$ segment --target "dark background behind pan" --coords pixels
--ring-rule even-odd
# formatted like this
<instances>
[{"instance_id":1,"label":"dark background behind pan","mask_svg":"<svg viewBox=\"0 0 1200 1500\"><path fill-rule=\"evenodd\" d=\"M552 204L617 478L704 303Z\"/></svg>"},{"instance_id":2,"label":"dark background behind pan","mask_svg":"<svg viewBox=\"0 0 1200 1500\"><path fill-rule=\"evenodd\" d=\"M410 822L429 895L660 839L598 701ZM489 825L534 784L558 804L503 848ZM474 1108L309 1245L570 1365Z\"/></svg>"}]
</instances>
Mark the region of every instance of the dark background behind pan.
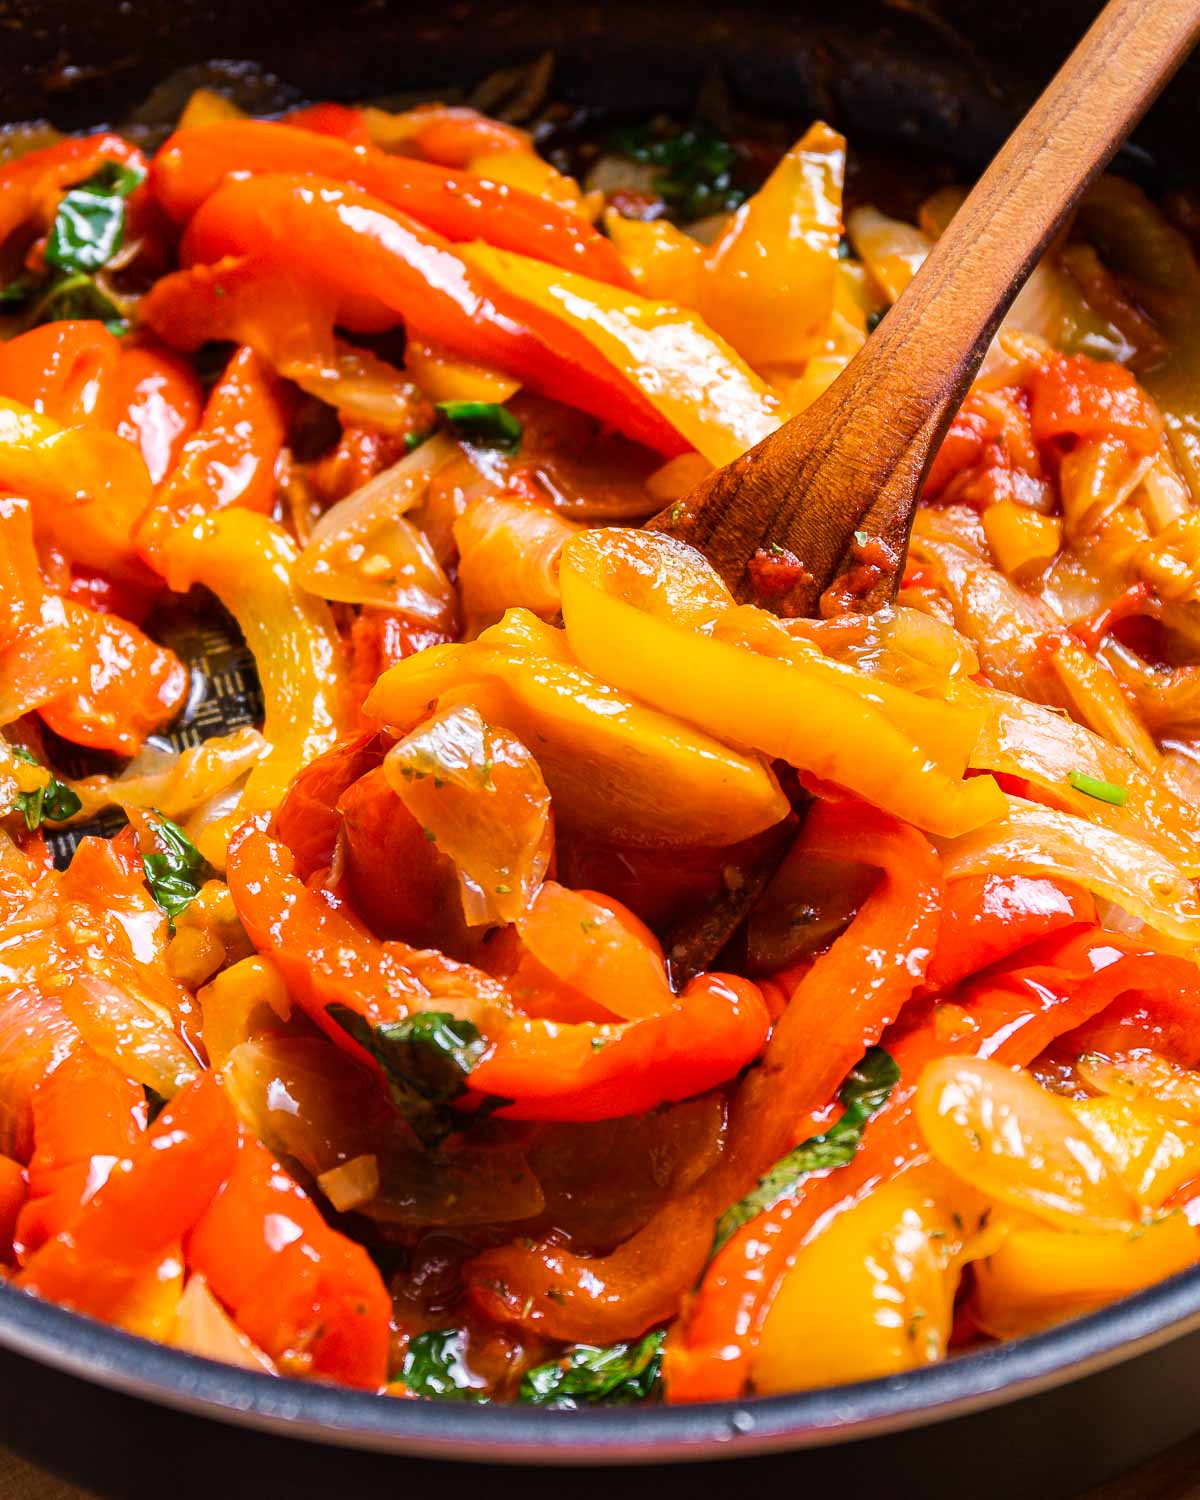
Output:
<instances>
[{"instance_id":1,"label":"dark background behind pan","mask_svg":"<svg viewBox=\"0 0 1200 1500\"><path fill-rule=\"evenodd\" d=\"M415 92L431 96L552 48L557 57L553 94L575 103L629 110L689 112L702 85L718 73L741 104L794 117L821 114L848 131L928 148L970 170L985 162L1099 8L1088 0L825 0L568 4L532 0L452 0L429 8L387 0L322 3L264 0L217 4L188 0L0 0L0 119L48 118L65 130L126 118L171 74L221 59L220 75L248 106L270 111L294 99ZM841 1494L996 1497L1074 1493L1200 1427L1200 1332L1188 1335L1065 1386L952 1419L858 1442L676 1472L672 1481L659 1469L474 1469L431 1460L323 1448L154 1407L0 1348L0 1442L100 1493L113 1496L242 1497L375 1496L407 1487L448 1496L485 1489L504 1496L647 1494L673 1482L705 1488L821 1484ZM198 1393L246 1413L263 1404L259 1379L189 1363L0 1288L0 1343L99 1373L119 1367L146 1388L169 1387L175 1404ZM1072 1366L1114 1341L1180 1324L1200 1328L1200 1279L1193 1274L1045 1339L996 1350L981 1386L1025 1378L1049 1362ZM645 1433L647 1463L668 1443L697 1442L696 1454L733 1455L756 1428L750 1408L592 1415L586 1447L628 1450ZM1192 61L1173 84L1118 165L1153 187L1200 180L1196 151L1200 62ZM317 1428L358 1423L361 1443L388 1415L342 1393L275 1385L268 1403ZM405 1408L400 1426L425 1451L462 1454L478 1412ZM555 1416L525 1410L486 1413L491 1456L514 1458ZM894 1384L889 1396L917 1408L952 1398L965 1370L951 1362L920 1382ZM757 1408L781 1444L813 1423L814 1401L785 1397ZM222 659L208 696L220 703L226 672L233 723L254 706L254 686L241 659ZM854 1387L818 1404L847 1433L879 1397ZM224 727L219 712L208 712L188 737Z\"/></svg>"}]
</instances>

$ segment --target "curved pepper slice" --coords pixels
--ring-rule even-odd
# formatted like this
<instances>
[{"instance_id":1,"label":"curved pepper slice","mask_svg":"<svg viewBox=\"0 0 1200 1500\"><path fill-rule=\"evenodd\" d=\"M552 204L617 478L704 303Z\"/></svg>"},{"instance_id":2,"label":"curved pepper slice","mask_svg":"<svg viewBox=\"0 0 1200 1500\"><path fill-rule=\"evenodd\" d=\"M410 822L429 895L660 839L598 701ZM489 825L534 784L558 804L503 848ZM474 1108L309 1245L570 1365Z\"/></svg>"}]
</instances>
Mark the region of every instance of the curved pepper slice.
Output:
<instances>
[{"instance_id":1,"label":"curved pepper slice","mask_svg":"<svg viewBox=\"0 0 1200 1500\"><path fill-rule=\"evenodd\" d=\"M21 1288L99 1318L112 1318L138 1283L200 1218L235 1166L237 1147L237 1125L233 1110L214 1075L205 1074L181 1091L129 1156L122 1159L66 1230L50 1240L33 1255L14 1282Z\"/></svg>"},{"instance_id":2,"label":"curved pepper slice","mask_svg":"<svg viewBox=\"0 0 1200 1500\"><path fill-rule=\"evenodd\" d=\"M418 336L510 373L531 389L572 404L670 456L684 450L685 443L640 391L630 386L583 336L560 321L541 318L535 328L527 325L510 299L489 285L442 236L358 188L324 178L266 174L254 178L226 180L201 206L184 237L185 261L211 263L224 257L251 256L303 278L336 300L339 326L374 333L401 320ZM178 297L177 275L164 278L149 295L142 311L150 323L171 341L171 319L163 309Z\"/></svg>"},{"instance_id":3,"label":"curved pepper slice","mask_svg":"<svg viewBox=\"0 0 1200 1500\"><path fill-rule=\"evenodd\" d=\"M276 806L299 767L340 740L350 727L350 700L343 652L328 606L296 585L294 574L300 551L280 526L255 512L234 507L176 528L161 544L162 567L172 589L183 591L198 583L213 591L237 621L258 665L265 700L264 732L273 752L250 773L241 804L243 813Z\"/></svg>"},{"instance_id":4,"label":"curved pepper slice","mask_svg":"<svg viewBox=\"0 0 1200 1500\"><path fill-rule=\"evenodd\" d=\"M243 1129L240 1133L231 1175L184 1242L188 1266L203 1275L247 1335L272 1357L285 1363L290 1373L307 1374L364 1389L378 1389L387 1379L391 1300L378 1270L364 1248L329 1227L311 1200L263 1146Z\"/></svg>"},{"instance_id":5,"label":"curved pepper slice","mask_svg":"<svg viewBox=\"0 0 1200 1500\"><path fill-rule=\"evenodd\" d=\"M1006 801L992 777L961 779L967 753L982 721L939 714L934 738L911 733L926 725L928 705L897 688L884 702L872 680L854 672L839 673L823 660L763 655L735 641L699 632L705 616L681 620L676 598L698 579L711 578L711 602L705 612L709 626L733 607L726 590L699 553L657 533L602 529L579 534L565 544L560 567L563 613L570 647L583 666L621 689L720 738L731 738L851 791L928 832L944 834L977 827L1005 813Z\"/></svg>"},{"instance_id":6,"label":"curved pepper slice","mask_svg":"<svg viewBox=\"0 0 1200 1500\"><path fill-rule=\"evenodd\" d=\"M453 171L430 162L396 156L323 133L315 139L311 126L248 121L222 123L176 132L155 156L150 175L151 190L176 223L186 222L229 173L308 173L355 185L452 241L480 240L629 289L633 283L614 246L580 216L543 197L463 171Z\"/></svg>"},{"instance_id":7,"label":"curved pepper slice","mask_svg":"<svg viewBox=\"0 0 1200 1500\"><path fill-rule=\"evenodd\" d=\"M48 225L60 193L65 189L91 176L106 162L118 162L141 170L145 170L145 158L137 148L116 134L105 132L88 137L69 138L42 149L28 153L0 168L0 243L25 222L39 215Z\"/></svg>"}]
</instances>

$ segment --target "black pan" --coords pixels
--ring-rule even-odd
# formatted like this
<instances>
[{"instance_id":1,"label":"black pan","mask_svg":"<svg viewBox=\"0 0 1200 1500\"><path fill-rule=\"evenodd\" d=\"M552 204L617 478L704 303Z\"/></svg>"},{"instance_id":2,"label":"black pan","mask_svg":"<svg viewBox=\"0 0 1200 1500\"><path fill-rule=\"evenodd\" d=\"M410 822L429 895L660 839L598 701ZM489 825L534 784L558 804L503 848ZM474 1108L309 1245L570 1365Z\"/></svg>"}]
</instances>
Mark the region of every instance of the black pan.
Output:
<instances>
[{"instance_id":1,"label":"black pan","mask_svg":"<svg viewBox=\"0 0 1200 1500\"><path fill-rule=\"evenodd\" d=\"M688 1463L673 1479L693 1487L822 1485L836 1495L1013 1497L1074 1494L1200 1428L1200 1272L1191 1272L1084 1320L892 1379L760 1401L574 1413L395 1401L245 1373L148 1344L0 1286L0 1442L105 1497L380 1496L404 1489L447 1497L486 1490L526 1496L649 1494L672 1482L662 1465ZM199 0L0 0L0 119L48 117L64 129L126 118L167 75L223 59L222 75L252 108L275 109L292 99L412 92L430 95L554 48L556 98L629 110L689 110L701 87L719 75L740 103L797 118L822 113L857 138L885 138L973 169L985 161L1098 9L1091 1L831 0L553 4L514 0L443 0L433 10L389 0L248 0L208 5ZM1195 180L1200 61L1184 69L1118 164L1156 188Z\"/></svg>"}]
</instances>

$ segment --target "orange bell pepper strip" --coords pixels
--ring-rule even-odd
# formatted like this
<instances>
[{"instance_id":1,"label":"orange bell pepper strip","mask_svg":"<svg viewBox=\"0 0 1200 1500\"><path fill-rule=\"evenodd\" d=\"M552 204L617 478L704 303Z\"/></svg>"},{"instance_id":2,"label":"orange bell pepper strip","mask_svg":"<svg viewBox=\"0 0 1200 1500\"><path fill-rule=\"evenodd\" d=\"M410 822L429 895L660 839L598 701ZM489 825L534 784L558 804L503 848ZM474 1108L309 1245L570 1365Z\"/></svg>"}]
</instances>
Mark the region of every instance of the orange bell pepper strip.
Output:
<instances>
[{"instance_id":1,"label":"orange bell pepper strip","mask_svg":"<svg viewBox=\"0 0 1200 1500\"><path fill-rule=\"evenodd\" d=\"M176 354L158 345L125 342L112 382L113 421L117 434L135 445L142 456L152 484L158 485L179 459L184 444L200 422L204 395L193 369Z\"/></svg>"},{"instance_id":2,"label":"orange bell pepper strip","mask_svg":"<svg viewBox=\"0 0 1200 1500\"><path fill-rule=\"evenodd\" d=\"M202 1274L245 1333L291 1373L310 1375L370 1391L387 1382L391 1300L381 1277L364 1248L327 1226L315 1205L264 1147L242 1130L231 1176L185 1240L185 1260L191 1269Z\"/></svg>"},{"instance_id":3,"label":"orange bell pepper strip","mask_svg":"<svg viewBox=\"0 0 1200 1500\"><path fill-rule=\"evenodd\" d=\"M33 1095L34 1152L28 1167L28 1199L17 1221L15 1243L18 1258L24 1265L43 1244L71 1226L87 1198L94 1195L118 1161L131 1156L145 1128L147 1112L144 1091L88 1047L80 1045L39 1084Z\"/></svg>"},{"instance_id":4,"label":"orange bell pepper strip","mask_svg":"<svg viewBox=\"0 0 1200 1500\"><path fill-rule=\"evenodd\" d=\"M153 567L164 535L187 521L236 505L269 515L276 495L275 468L287 434L288 404L283 383L255 350L244 346L236 351L207 401L199 428L184 444L182 455L137 527L137 542L146 561Z\"/></svg>"},{"instance_id":5,"label":"orange bell pepper strip","mask_svg":"<svg viewBox=\"0 0 1200 1500\"><path fill-rule=\"evenodd\" d=\"M203 1074L176 1096L130 1155L115 1165L104 1185L86 1203L69 1228L39 1248L14 1281L22 1288L100 1319L112 1317L133 1288L200 1219L234 1169L237 1160L238 1130L233 1109L213 1074Z\"/></svg>"},{"instance_id":6,"label":"orange bell pepper strip","mask_svg":"<svg viewBox=\"0 0 1200 1500\"><path fill-rule=\"evenodd\" d=\"M773 1033L761 1066L749 1075L731 1106L730 1140L723 1161L682 1201L673 1203L609 1257L575 1257L557 1244L511 1245L484 1254L468 1266L467 1281L473 1300L494 1318L565 1340L604 1341L634 1336L674 1313L701 1271L711 1245L713 1223L721 1208L742 1195L803 1134L806 1117L828 1103L849 1070L881 1035L918 984L936 940L941 887L940 865L928 841L914 830L863 804L823 803L815 806L800 837L812 860L871 860L883 875L845 935L805 973ZM501 1090L503 1081L488 1079L486 1060L471 1080Z\"/></svg>"},{"instance_id":7,"label":"orange bell pepper strip","mask_svg":"<svg viewBox=\"0 0 1200 1500\"><path fill-rule=\"evenodd\" d=\"M68 622L65 604L45 590L34 541L31 507L24 498L0 495L0 722L10 723L76 686L83 668L83 655Z\"/></svg>"},{"instance_id":8,"label":"orange bell pepper strip","mask_svg":"<svg viewBox=\"0 0 1200 1500\"><path fill-rule=\"evenodd\" d=\"M152 641L139 628L114 615L104 614L68 600L64 602L68 625L82 652L81 678L75 688L42 705L39 711L45 723L57 733L75 743L128 756L137 752L148 734L171 722L186 698L189 682L187 670L171 650Z\"/></svg>"},{"instance_id":9,"label":"orange bell pepper strip","mask_svg":"<svg viewBox=\"0 0 1200 1500\"><path fill-rule=\"evenodd\" d=\"M466 263L465 252L456 252L443 237L362 190L327 178L265 174L248 179L227 179L199 208L184 238L184 261L211 263L227 256L253 256L295 274L337 300L337 323L352 330L375 331L401 320L415 335L508 372L532 390L568 402L669 456L683 451L686 444L646 398L575 327L515 300ZM170 342L173 334L164 308L179 294L168 276L147 296L143 315Z\"/></svg>"},{"instance_id":10,"label":"orange bell pepper strip","mask_svg":"<svg viewBox=\"0 0 1200 1500\"><path fill-rule=\"evenodd\" d=\"M0 396L22 404L66 427L92 422L105 426L108 415L110 386L121 359L121 343L101 322L94 320L60 320L40 326L0 344Z\"/></svg>"},{"instance_id":11,"label":"orange bell pepper strip","mask_svg":"<svg viewBox=\"0 0 1200 1500\"><path fill-rule=\"evenodd\" d=\"M229 174L308 173L357 187L453 242L479 240L630 289L633 282L613 244L580 216L534 193L411 158L397 157L326 135L314 139L310 129L263 121L222 123L175 133L156 156L151 171L151 189L176 223L186 222Z\"/></svg>"},{"instance_id":12,"label":"orange bell pepper strip","mask_svg":"<svg viewBox=\"0 0 1200 1500\"><path fill-rule=\"evenodd\" d=\"M1075 925L1095 923L1095 904L1087 892L1047 878L996 873L957 879L947 882L939 940L925 978L932 990L947 991L971 975L1005 958L1038 939Z\"/></svg>"},{"instance_id":13,"label":"orange bell pepper strip","mask_svg":"<svg viewBox=\"0 0 1200 1500\"><path fill-rule=\"evenodd\" d=\"M911 1097L925 1064L938 1056L962 1052L1027 1066L1057 1037L1074 1029L1132 991L1155 1004L1168 1004L1183 990L1194 1006L1200 994L1200 977L1188 960L1137 951L1129 941L1088 929L1053 936L1018 958L1016 966L969 987L949 1015L935 1005L882 1039L902 1073L886 1104L867 1125L862 1148L850 1165L806 1179L799 1193L784 1198L737 1231L714 1258L670 1348L666 1365L669 1399L677 1401L721 1400L740 1393L751 1372L754 1345L776 1290L797 1250L822 1216L928 1157L911 1111Z\"/></svg>"},{"instance_id":14,"label":"orange bell pepper strip","mask_svg":"<svg viewBox=\"0 0 1200 1500\"><path fill-rule=\"evenodd\" d=\"M21 1165L8 1156L0 1155L0 1265L12 1265L15 1258L14 1240L18 1220L26 1198L26 1179L25 1172Z\"/></svg>"},{"instance_id":15,"label":"orange bell pepper strip","mask_svg":"<svg viewBox=\"0 0 1200 1500\"><path fill-rule=\"evenodd\" d=\"M88 137L70 138L22 156L0 168L0 245L19 227L36 217L48 226L61 191L93 175L105 162L117 162L143 172L147 166L140 150L116 134L105 132Z\"/></svg>"},{"instance_id":16,"label":"orange bell pepper strip","mask_svg":"<svg viewBox=\"0 0 1200 1500\"><path fill-rule=\"evenodd\" d=\"M509 999L500 983L466 965L441 959L432 982L453 980L460 998L474 994L473 1019L492 1046L469 1076L468 1105L495 1094L512 1101L499 1112L510 1118L587 1120L620 1116L693 1095L733 1076L762 1049L768 1027L767 1011L754 984L726 975L699 975L670 1010L634 1022L564 1024L511 1014ZM376 1027L398 1021L413 1011L437 1008L423 979L431 968L429 957L403 944L373 940L340 903L301 884L287 849L253 828L231 842L227 872L230 892L250 939L276 963L296 1001L337 1044L382 1078L379 1063L347 1035L328 1007L346 1007Z\"/></svg>"},{"instance_id":17,"label":"orange bell pepper strip","mask_svg":"<svg viewBox=\"0 0 1200 1500\"><path fill-rule=\"evenodd\" d=\"M340 139L356 147L371 146L371 138L365 122L362 109L333 102L322 102L288 112L282 119L285 125Z\"/></svg>"},{"instance_id":18,"label":"orange bell pepper strip","mask_svg":"<svg viewBox=\"0 0 1200 1500\"><path fill-rule=\"evenodd\" d=\"M426 103L402 112L392 113L370 106L362 112L373 142L385 148L400 150L450 167L465 167L476 157L495 153L534 152L530 135L516 126L494 119L468 106L449 106L438 103Z\"/></svg>"}]
</instances>

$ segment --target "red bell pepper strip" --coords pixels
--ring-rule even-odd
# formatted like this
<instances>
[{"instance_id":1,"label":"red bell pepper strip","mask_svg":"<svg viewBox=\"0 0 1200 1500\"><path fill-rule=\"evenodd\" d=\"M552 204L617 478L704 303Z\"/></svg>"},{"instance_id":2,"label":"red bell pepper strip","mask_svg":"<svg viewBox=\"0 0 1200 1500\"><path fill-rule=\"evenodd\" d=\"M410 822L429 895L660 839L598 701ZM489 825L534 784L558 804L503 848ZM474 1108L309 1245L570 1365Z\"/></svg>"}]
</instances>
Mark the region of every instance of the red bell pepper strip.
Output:
<instances>
[{"instance_id":1,"label":"red bell pepper strip","mask_svg":"<svg viewBox=\"0 0 1200 1500\"><path fill-rule=\"evenodd\" d=\"M156 156L151 171L151 189L175 222L185 223L229 174L306 173L357 187L453 242L480 240L632 290L635 284L613 244L580 216L534 193L415 159L395 156L327 135L315 139L311 130L264 121L221 122L176 132Z\"/></svg>"},{"instance_id":2,"label":"red bell pepper strip","mask_svg":"<svg viewBox=\"0 0 1200 1500\"><path fill-rule=\"evenodd\" d=\"M341 744L310 762L295 778L275 813L273 831L293 856L295 872L302 881L329 867L332 862L342 821L337 809L339 799L360 777L380 766L387 747L376 733L368 733Z\"/></svg>"},{"instance_id":3,"label":"red bell pepper strip","mask_svg":"<svg viewBox=\"0 0 1200 1500\"><path fill-rule=\"evenodd\" d=\"M20 157L0 169L0 245L15 230L37 215L49 224L59 194L65 189L90 177L106 162L117 162L141 171L146 170L146 161L140 150L116 134L105 132L93 136L67 139Z\"/></svg>"},{"instance_id":4,"label":"red bell pepper strip","mask_svg":"<svg viewBox=\"0 0 1200 1500\"><path fill-rule=\"evenodd\" d=\"M1033 941L1070 926L1095 923L1094 903L1087 892L1046 878L999 873L953 880L947 884L939 939L925 979L932 990L947 991L972 974L1010 956Z\"/></svg>"},{"instance_id":5,"label":"red bell pepper strip","mask_svg":"<svg viewBox=\"0 0 1200 1500\"><path fill-rule=\"evenodd\" d=\"M288 112L282 119L285 125L340 139L358 147L366 147L372 143L361 109L334 102L322 102Z\"/></svg>"},{"instance_id":6,"label":"red bell pepper strip","mask_svg":"<svg viewBox=\"0 0 1200 1500\"><path fill-rule=\"evenodd\" d=\"M452 166L466 166L473 158L484 155L518 151L533 152L532 140L528 133L515 126L492 118L468 106L429 103L417 106L407 111L387 117L387 133L390 140L401 142L429 160Z\"/></svg>"},{"instance_id":7,"label":"red bell pepper strip","mask_svg":"<svg viewBox=\"0 0 1200 1500\"><path fill-rule=\"evenodd\" d=\"M379 1273L364 1248L327 1226L315 1205L262 1145L244 1130L240 1134L231 1175L185 1240L185 1261L191 1270L201 1273L247 1335L292 1373L305 1373L370 1391L387 1382L391 1300Z\"/></svg>"},{"instance_id":8,"label":"red bell pepper strip","mask_svg":"<svg viewBox=\"0 0 1200 1500\"><path fill-rule=\"evenodd\" d=\"M524 310L518 315L481 274L471 269L442 236L357 188L325 178L266 174L254 178L226 180L200 207L183 240L186 261L211 263L227 256L250 256L295 274L335 299L337 323L353 330L374 331L400 320L418 336L508 372L534 391L568 402L668 456L682 452L685 445L666 421L578 332L549 316ZM163 278L142 305L145 318L167 340L173 342L169 306L178 293L175 277Z\"/></svg>"},{"instance_id":9,"label":"red bell pepper strip","mask_svg":"<svg viewBox=\"0 0 1200 1500\"><path fill-rule=\"evenodd\" d=\"M148 734L170 722L187 696L189 673L172 651L155 643L137 627L114 615L102 614L72 601L64 601L70 629L83 654L81 679L75 689L44 704L39 710L44 721L54 732L75 743L128 756L137 752Z\"/></svg>"},{"instance_id":10,"label":"red bell pepper strip","mask_svg":"<svg viewBox=\"0 0 1200 1500\"><path fill-rule=\"evenodd\" d=\"M26 1174L20 1164L9 1157L0 1154L0 1265L12 1265L15 1259L14 1240L18 1220L26 1198Z\"/></svg>"},{"instance_id":11,"label":"red bell pepper strip","mask_svg":"<svg viewBox=\"0 0 1200 1500\"><path fill-rule=\"evenodd\" d=\"M510 1245L482 1254L467 1267L466 1280L473 1301L493 1318L561 1339L604 1342L635 1335L677 1312L680 1301L701 1271L712 1241L713 1221L724 1206L740 1197L802 1134L806 1117L830 1100L849 1070L878 1039L918 985L936 940L941 889L940 864L928 840L911 827L864 803L819 803L810 814L799 842L813 860L870 860L883 874L847 932L803 974L772 1036L761 1066L749 1075L731 1106L730 1140L721 1162L685 1199L672 1203L612 1254L595 1260L569 1253L556 1244ZM472 1080L482 1088L488 1065L485 1061Z\"/></svg>"},{"instance_id":12,"label":"red bell pepper strip","mask_svg":"<svg viewBox=\"0 0 1200 1500\"><path fill-rule=\"evenodd\" d=\"M1158 449L1162 434L1162 418L1130 370L1115 362L1100 362L1083 355L1066 356L1055 354L1030 379L1030 414L1034 439L1041 446L1074 446L1075 442L1106 439L1123 441L1136 454L1150 455Z\"/></svg>"},{"instance_id":13,"label":"red bell pepper strip","mask_svg":"<svg viewBox=\"0 0 1200 1500\"><path fill-rule=\"evenodd\" d=\"M98 320L64 320L48 323L0 344L0 394L69 427L84 424L109 425L111 388L122 353L120 341Z\"/></svg>"},{"instance_id":14,"label":"red bell pepper strip","mask_svg":"<svg viewBox=\"0 0 1200 1500\"><path fill-rule=\"evenodd\" d=\"M130 1155L115 1166L105 1183L84 1206L69 1228L39 1248L16 1278L17 1286L101 1319L112 1316L137 1282L197 1223L235 1167L238 1141L236 1116L214 1074L205 1074L183 1088Z\"/></svg>"},{"instance_id":15,"label":"red bell pepper strip","mask_svg":"<svg viewBox=\"0 0 1200 1500\"><path fill-rule=\"evenodd\" d=\"M87 1046L79 1046L38 1085L33 1097L34 1152L28 1168L28 1200L20 1214L15 1241L17 1257L24 1265L43 1244L71 1226L87 1198L95 1194L117 1162L131 1156L146 1126L145 1092Z\"/></svg>"},{"instance_id":16,"label":"red bell pepper strip","mask_svg":"<svg viewBox=\"0 0 1200 1500\"><path fill-rule=\"evenodd\" d=\"M1183 993L1194 1008L1200 998L1200 976L1187 960L1139 951L1129 941L1090 929L1050 938L1019 958L1017 967L985 978L961 994L961 1012L947 1023L936 1006L883 1040L901 1069L901 1081L866 1129L863 1147L850 1165L806 1180L800 1194L783 1199L737 1231L715 1257L670 1349L666 1366L669 1398L676 1401L723 1399L740 1394L749 1375L754 1346L780 1282L808 1234L824 1214L852 1202L878 1184L928 1156L911 1112L911 1098L924 1065L935 1057L956 1053L984 1056L1027 1066L1059 1035L1068 1032L1132 991L1154 1004L1172 1004Z\"/></svg>"},{"instance_id":17,"label":"red bell pepper strip","mask_svg":"<svg viewBox=\"0 0 1200 1500\"><path fill-rule=\"evenodd\" d=\"M178 526L233 505L269 514L276 496L275 468L287 434L288 409L284 384L254 349L244 346L235 352L209 398L198 430L185 442L181 457L138 524L136 539L143 558L154 567L163 538Z\"/></svg>"},{"instance_id":18,"label":"red bell pepper strip","mask_svg":"<svg viewBox=\"0 0 1200 1500\"><path fill-rule=\"evenodd\" d=\"M203 393L195 373L179 356L164 348L126 341L112 381L113 424L117 433L136 445L141 453L152 483L157 485L178 461L184 444L198 425L203 407Z\"/></svg>"}]
</instances>

